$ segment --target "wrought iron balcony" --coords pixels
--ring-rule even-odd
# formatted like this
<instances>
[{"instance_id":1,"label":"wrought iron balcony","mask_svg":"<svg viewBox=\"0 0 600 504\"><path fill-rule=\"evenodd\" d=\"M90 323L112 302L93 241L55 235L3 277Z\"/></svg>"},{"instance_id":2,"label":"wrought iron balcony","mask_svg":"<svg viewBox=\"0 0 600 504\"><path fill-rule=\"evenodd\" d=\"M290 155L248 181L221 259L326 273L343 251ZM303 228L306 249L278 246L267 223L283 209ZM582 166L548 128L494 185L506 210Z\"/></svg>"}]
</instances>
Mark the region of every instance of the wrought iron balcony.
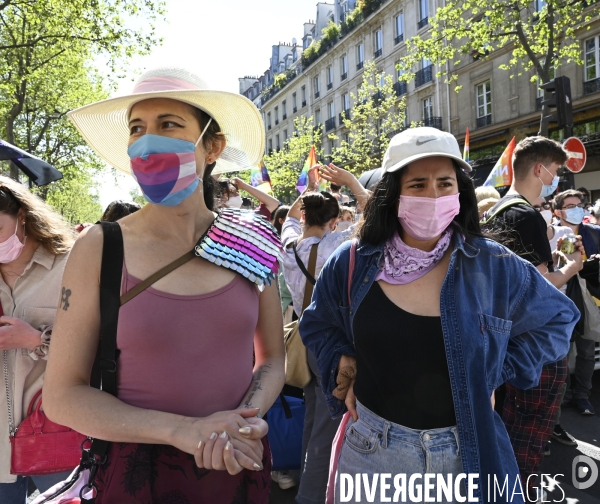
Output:
<instances>
[{"instance_id":1,"label":"wrought iron balcony","mask_svg":"<svg viewBox=\"0 0 600 504\"><path fill-rule=\"evenodd\" d=\"M306 100L303 100L301 105L302 107L302 108L306 106L307 103Z\"/></svg>"},{"instance_id":2,"label":"wrought iron balcony","mask_svg":"<svg viewBox=\"0 0 600 504\"><path fill-rule=\"evenodd\" d=\"M382 49L377 49L374 53L374 58L377 58L381 56L382 54Z\"/></svg>"},{"instance_id":3,"label":"wrought iron balcony","mask_svg":"<svg viewBox=\"0 0 600 504\"><path fill-rule=\"evenodd\" d=\"M279 123L279 121L277 118L275 121L275 122L276 127Z\"/></svg>"},{"instance_id":4,"label":"wrought iron balcony","mask_svg":"<svg viewBox=\"0 0 600 504\"><path fill-rule=\"evenodd\" d=\"M384 98L382 91L378 91L372 95L372 97L373 101L378 102L382 101Z\"/></svg>"},{"instance_id":5,"label":"wrought iron balcony","mask_svg":"<svg viewBox=\"0 0 600 504\"><path fill-rule=\"evenodd\" d=\"M339 115L339 122L340 126L344 124L344 115L346 119L350 119L350 109L346 109L341 113Z\"/></svg>"},{"instance_id":6,"label":"wrought iron balcony","mask_svg":"<svg viewBox=\"0 0 600 504\"><path fill-rule=\"evenodd\" d=\"M398 34L400 35L396 36L394 40L395 44L399 44L399 43L403 42L404 38L404 34Z\"/></svg>"},{"instance_id":7,"label":"wrought iron balcony","mask_svg":"<svg viewBox=\"0 0 600 504\"><path fill-rule=\"evenodd\" d=\"M357 64L357 71L362 69L364 65L364 63L365 62L361 61Z\"/></svg>"},{"instance_id":8,"label":"wrought iron balcony","mask_svg":"<svg viewBox=\"0 0 600 504\"><path fill-rule=\"evenodd\" d=\"M327 84L327 90L331 90L333 87L333 82L331 82Z\"/></svg>"},{"instance_id":9,"label":"wrought iron balcony","mask_svg":"<svg viewBox=\"0 0 600 504\"><path fill-rule=\"evenodd\" d=\"M407 83L403 81L397 81L399 82L394 83L394 89L395 91L397 96L401 96L407 93Z\"/></svg>"},{"instance_id":10,"label":"wrought iron balcony","mask_svg":"<svg viewBox=\"0 0 600 504\"><path fill-rule=\"evenodd\" d=\"M335 117L333 117L328 119L327 119L325 123L325 131L327 132L335 128Z\"/></svg>"},{"instance_id":11,"label":"wrought iron balcony","mask_svg":"<svg viewBox=\"0 0 600 504\"><path fill-rule=\"evenodd\" d=\"M542 109L542 105L543 97L537 97L536 100L536 110L540 110Z\"/></svg>"},{"instance_id":12,"label":"wrought iron balcony","mask_svg":"<svg viewBox=\"0 0 600 504\"><path fill-rule=\"evenodd\" d=\"M284 113L282 116L282 120L286 120L287 118L287 114Z\"/></svg>"},{"instance_id":13,"label":"wrought iron balcony","mask_svg":"<svg viewBox=\"0 0 600 504\"><path fill-rule=\"evenodd\" d=\"M318 91L316 91L314 95L315 99L318 99L320 95L320 92Z\"/></svg>"},{"instance_id":14,"label":"wrought iron balcony","mask_svg":"<svg viewBox=\"0 0 600 504\"><path fill-rule=\"evenodd\" d=\"M592 94L598 92L600 92L600 78L596 78L596 79L584 82L584 95Z\"/></svg>"},{"instance_id":15,"label":"wrought iron balcony","mask_svg":"<svg viewBox=\"0 0 600 504\"><path fill-rule=\"evenodd\" d=\"M297 108L295 105L293 108L293 113L296 113L297 112Z\"/></svg>"},{"instance_id":16,"label":"wrought iron balcony","mask_svg":"<svg viewBox=\"0 0 600 504\"><path fill-rule=\"evenodd\" d=\"M341 79L342 81L347 79L348 75L346 71L345 74L344 72L341 76Z\"/></svg>"},{"instance_id":17,"label":"wrought iron balcony","mask_svg":"<svg viewBox=\"0 0 600 504\"><path fill-rule=\"evenodd\" d=\"M419 87L423 85L428 82L432 82L432 69L433 65L428 65L428 66L417 71L415 77L415 87Z\"/></svg>"},{"instance_id":18,"label":"wrought iron balcony","mask_svg":"<svg viewBox=\"0 0 600 504\"><path fill-rule=\"evenodd\" d=\"M268 130L270 130L272 127L270 123L268 126Z\"/></svg>"},{"instance_id":19,"label":"wrought iron balcony","mask_svg":"<svg viewBox=\"0 0 600 504\"><path fill-rule=\"evenodd\" d=\"M433 127L441 130L442 128L442 117L429 117L423 119L423 125L426 126Z\"/></svg>"},{"instance_id":20,"label":"wrought iron balcony","mask_svg":"<svg viewBox=\"0 0 600 504\"><path fill-rule=\"evenodd\" d=\"M478 128L484 127L492 124L492 116L493 115L489 114L478 118L476 123Z\"/></svg>"},{"instance_id":21,"label":"wrought iron balcony","mask_svg":"<svg viewBox=\"0 0 600 504\"><path fill-rule=\"evenodd\" d=\"M418 24L418 29L420 29L424 27L428 24L428 17L425 17L419 21Z\"/></svg>"}]
</instances>

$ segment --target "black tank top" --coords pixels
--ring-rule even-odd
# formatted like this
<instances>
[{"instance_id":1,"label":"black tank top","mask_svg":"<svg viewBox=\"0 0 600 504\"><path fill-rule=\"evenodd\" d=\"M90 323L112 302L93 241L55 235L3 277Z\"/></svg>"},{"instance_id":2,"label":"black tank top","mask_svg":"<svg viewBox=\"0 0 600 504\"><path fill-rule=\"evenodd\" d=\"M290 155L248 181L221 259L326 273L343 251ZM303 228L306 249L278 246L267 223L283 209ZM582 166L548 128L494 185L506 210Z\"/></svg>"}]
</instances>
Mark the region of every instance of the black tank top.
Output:
<instances>
[{"instance_id":1,"label":"black tank top","mask_svg":"<svg viewBox=\"0 0 600 504\"><path fill-rule=\"evenodd\" d=\"M370 410L389 421L417 430L442 428L456 425L455 414L440 317L419 316L406 312L392 302L385 294L378 283L374 282L358 309L353 323L357 365L357 376L354 389L357 399Z\"/></svg>"}]
</instances>

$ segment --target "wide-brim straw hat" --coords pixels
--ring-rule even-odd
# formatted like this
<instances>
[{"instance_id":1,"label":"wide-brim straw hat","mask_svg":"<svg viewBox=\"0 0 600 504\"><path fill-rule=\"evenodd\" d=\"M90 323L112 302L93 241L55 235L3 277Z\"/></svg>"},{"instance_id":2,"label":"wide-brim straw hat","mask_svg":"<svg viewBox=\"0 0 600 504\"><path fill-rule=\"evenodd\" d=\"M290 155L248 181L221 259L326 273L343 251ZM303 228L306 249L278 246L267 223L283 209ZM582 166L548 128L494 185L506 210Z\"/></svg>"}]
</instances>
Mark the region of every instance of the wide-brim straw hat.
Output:
<instances>
[{"instance_id":1,"label":"wide-brim straw hat","mask_svg":"<svg viewBox=\"0 0 600 504\"><path fill-rule=\"evenodd\" d=\"M217 121L226 139L227 145L216 163L213 174L249 169L258 164L263 156L265 137L264 125L259 111L255 105L245 97L235 93L211 89L202 79L182 69L174 68L163 68L145 72L135 84L132 94L125 96L108 99L79 108L68 113L70 119L88 143L103 160L124 173L130 174L130 159L127 152L129 137L129 112L134 104L147 99L156 98L168 98L187 103L204 111Z\"/></svg>"}]
</instances>

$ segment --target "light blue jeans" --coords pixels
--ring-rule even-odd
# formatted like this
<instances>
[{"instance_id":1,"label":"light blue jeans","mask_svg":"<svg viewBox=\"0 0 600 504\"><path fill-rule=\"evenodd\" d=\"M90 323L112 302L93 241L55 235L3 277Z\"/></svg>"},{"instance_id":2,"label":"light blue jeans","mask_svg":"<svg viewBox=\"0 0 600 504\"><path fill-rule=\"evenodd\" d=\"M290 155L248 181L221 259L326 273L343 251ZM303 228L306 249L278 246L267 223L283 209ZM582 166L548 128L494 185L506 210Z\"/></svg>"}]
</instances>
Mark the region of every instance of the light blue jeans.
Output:
<instances>
[{"instance_id":1,"label":"light blue jeans","mask_svg":"<svg viewBox=\"0 0 600 504\"><path fill-rule=\"evenodd\" d=\"M452 475L452 482L454 486L455 476L464 472L459 451L457 426L452 427L428 430L413 430L380 417L357 402L358 422L349 421L339 459L334 502L379 502L388 498L393 501L395 490L393 481L396 475L405 475L406 487L406 502L425 502L424 495L411 501L409 490L409 480L413 474L422 476L414 482L421 485L421 493L425 485L425 474ZM382 495L381 479L377 484L373 500L368 499L365 492L373 491L374 474L381 478L382 474L388 474L392 476L384 482L391 487ZM466 480L460 482L460 494L466 497ZM437 496L437 488L435 477L430 495ZM359 480L361 489L360 501L357 493L357 476L360 472ZM350 485L353 489L353 496L348 501ZM441 499L434 502L453 502L444 499L443 494ZM341 496L340 485L345 485ZM364 484L366 478L368 485Z\"/></svg>"}]
</instances>

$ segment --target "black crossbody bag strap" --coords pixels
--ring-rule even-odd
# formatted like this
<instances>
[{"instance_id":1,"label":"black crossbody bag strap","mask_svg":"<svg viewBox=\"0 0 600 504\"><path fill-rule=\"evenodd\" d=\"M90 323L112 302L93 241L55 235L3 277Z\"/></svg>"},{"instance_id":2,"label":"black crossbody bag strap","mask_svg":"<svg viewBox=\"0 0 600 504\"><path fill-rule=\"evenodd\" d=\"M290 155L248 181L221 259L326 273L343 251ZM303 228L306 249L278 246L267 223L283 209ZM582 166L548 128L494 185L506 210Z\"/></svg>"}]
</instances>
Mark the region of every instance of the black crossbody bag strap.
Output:
<instances>
[{"instance_id":1,"label":"black crossbody bag strap","mask_svg":"<svg viewBox=\"0 0 600 504\"><path fill-rule=\"evenodd\" d=\"M292 243L292 245L296 261L299 267L306 278L313 286L317 283L313 275L309 273L302 261L298 255L297 250L297 242L295 239Z\"/></svg>"}]
</instances>

